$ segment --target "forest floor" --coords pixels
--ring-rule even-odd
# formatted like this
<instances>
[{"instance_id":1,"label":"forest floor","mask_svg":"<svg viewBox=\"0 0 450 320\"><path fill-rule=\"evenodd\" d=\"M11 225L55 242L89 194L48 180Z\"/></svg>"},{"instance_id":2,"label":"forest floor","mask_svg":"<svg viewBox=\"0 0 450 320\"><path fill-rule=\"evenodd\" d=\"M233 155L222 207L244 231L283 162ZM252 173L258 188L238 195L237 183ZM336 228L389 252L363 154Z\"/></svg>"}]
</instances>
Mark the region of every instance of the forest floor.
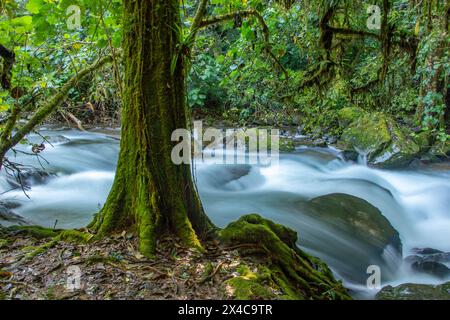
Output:
<instances>
[{"instance_id":1,"label":"forest floor","mask_svg":"<svg viewBox=\"0 0 450 320\"><path fill-rule=\"evenodd\" d=\"M140 299L144 300L171 299L233 299L233 291L223 282L238 275L238 267L243 261L251 268L254 263L246 258L241 258L236 248L224 248L213 242L207 243L205 253L179 246L174 239L166 238L160 241L158 252L153 260L146 259L137 251L137 238L131 235L123 234L86 244L59 242L31 258L26 254L38 246L48 243L48 239L39 240L27 235L14 234L11 238L13 242L6 245L0 245L0 299L59 299L78 299L82 300L113 299ZM80 272L79 282L76 280L74 270Z\"/></svg>"}]
</instances>

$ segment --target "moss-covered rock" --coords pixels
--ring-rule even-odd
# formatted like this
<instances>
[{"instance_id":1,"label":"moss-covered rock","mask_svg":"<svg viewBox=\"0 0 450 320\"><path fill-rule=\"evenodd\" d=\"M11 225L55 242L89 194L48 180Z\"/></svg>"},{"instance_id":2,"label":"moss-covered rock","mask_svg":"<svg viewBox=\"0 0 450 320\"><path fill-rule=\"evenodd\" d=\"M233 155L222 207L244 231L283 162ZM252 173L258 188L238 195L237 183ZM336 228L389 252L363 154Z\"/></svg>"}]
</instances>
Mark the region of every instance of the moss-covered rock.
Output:
<instances>
[{"instance_id":1,"label":"moss-covered rock","mask_svg":"<svg viewBox=\"0 0 450 320\"><path fill-rule=\"evenodd\" d=\"M243 269L240 275L229 280L227 284L234 293L234 297L240 299L346 299L350 298L340 281L336 281L328 267L318 259L308 255L296 246L297 238L297 233L288 228L265 219L256 214L241 217L238 221L232 223L226 228L220 231L219 236L224 243L230 245L243 244L245 249L241 250L241 254L263 258L257 269L252 271Z\"/></svg>"},{"instance_id":2,"label":"moss-covered rock","mask_svg":"<svg viewBox=\"0 0 450 320\"><path fill-rule=\"evenodd\" d=\"M363 114L364 114L364 110L360 108L356 107L347 107L340 110L339 109L338 115L338 119L340 127L344 128L349 126L350 124L354 122Z\"/></svg>"},{"instance_id":3,"label":"moss-covered rock","mask_svg":"<svg viewBox=\"0 0 450 320\"><path fill-rule=\"evenodd\" d=\"M376 299L381 300L450 300L450 281L441 285L433 286L435 285L415 284L403 284L396 287L388 286L384 287L376 296Z\"/></svg>"},{"instance_id":4,"label":"moss-covered rock","mask_svg":"<svg viewBox=\"0 0 450 320\"><path fill-rule=\"evenodd\" d=\"M421 152L419 145L410 137L407 129L401 126L391 117L380 112L370 113L361 111L360 113L347 111L343 114L350 114L343 118L342 124L351 123L345 128L338 146L346 152L351 152L356 151L361 154L365 154L369 164L386 167L393 167L407 165Z\"/></svg>"}]
</instances>

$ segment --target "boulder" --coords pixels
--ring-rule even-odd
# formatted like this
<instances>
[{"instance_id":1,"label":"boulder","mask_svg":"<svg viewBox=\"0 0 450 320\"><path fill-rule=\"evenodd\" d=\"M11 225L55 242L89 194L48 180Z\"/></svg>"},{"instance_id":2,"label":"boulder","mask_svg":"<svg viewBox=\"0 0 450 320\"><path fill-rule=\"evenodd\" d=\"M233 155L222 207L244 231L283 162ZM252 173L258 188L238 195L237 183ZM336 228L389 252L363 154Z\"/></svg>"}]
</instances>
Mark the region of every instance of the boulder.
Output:
<instances>
[{"instance_id":1,"label":"boulder","mask_svg":"<svg viewBox=\"0 0 450 320\"><path fill-rule=\"evenodd\" d=\"M448 268L446 264L450 263L450 253L446 253L439 250L434 249L430 248L417 248L412 251L416 254L407 257L404 261L413 271L420 273L424 273L440 278L445 278L450 277L450 268Z\"/></svg>"},{"instance_id":2,"label":"boulder","mask_svg":"<svg viewBox=\"0 0 450 320\"><path fill-rule=\"evenodd\" d=\"M384 287L376 296L376 300L450 300L450 282L439 285L411 284L412 283L404 284L400 285L396 287L388 286Z\"/></svg>"},{"instance_id":3,"label":"boulder","mask_svg":"<svg viewBox=\"0 0 450 320\"><path fill-rule=\"evenodd\" d=\"M394 249L400 253L402 252L402 246L398 232L394 229L390 223L377 208L373 206L365 200L346 194L330 194L313 199L308 202L306 213L317 218L326 223L330 224L346 233L351 235L366 243L382 252L387 246L391 245Z\"/></svg>"},{"instance_id":4,"label":"boulder","mask_svg":"<svg viewBox=\"0 0 450 320\"><path fill-rule=\"evenodd\" d=\"M338 115L340 125L345 129L337 146L344 151L344 154L351 155L356 152L365 155L369 164L384 167L395 167L407 165L419 154L421 150L418 144L410 137L407 129L397 123L394 119L387 115L380 112L369 113L357 108L343 108Z\"/></svg>"}]
</instances>

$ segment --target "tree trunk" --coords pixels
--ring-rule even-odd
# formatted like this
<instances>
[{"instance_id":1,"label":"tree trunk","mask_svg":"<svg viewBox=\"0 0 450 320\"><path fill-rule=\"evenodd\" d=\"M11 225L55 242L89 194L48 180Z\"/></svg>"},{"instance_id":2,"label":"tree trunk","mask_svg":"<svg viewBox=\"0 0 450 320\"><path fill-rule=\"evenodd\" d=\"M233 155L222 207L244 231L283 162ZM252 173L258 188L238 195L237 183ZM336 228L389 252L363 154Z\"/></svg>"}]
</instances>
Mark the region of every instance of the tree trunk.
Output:
<instances>
[{"instance_id":1,"label":"tree trunk","mask_svg":"<svg viewBox=\"0 0 450 320\"><path fill-rule=\"evenodd\" d=\"M187 127L188 117L185 100L185 69L181 49L179 29L180 31L179 0L124 0L124 51L125 75L120 152L114 184L105 205L92 225L99 235L125 230L135 231L140 239L140 251L147 256L152 256L155 251L157 238L161 235L168 233L175 235L186 245L201 248L200 240L215 228L205 214L192 179L190 166L175 166L171 160L171 151L174 145L171 141L172 132L177 129Z\"/></svg>"}]
</instances>

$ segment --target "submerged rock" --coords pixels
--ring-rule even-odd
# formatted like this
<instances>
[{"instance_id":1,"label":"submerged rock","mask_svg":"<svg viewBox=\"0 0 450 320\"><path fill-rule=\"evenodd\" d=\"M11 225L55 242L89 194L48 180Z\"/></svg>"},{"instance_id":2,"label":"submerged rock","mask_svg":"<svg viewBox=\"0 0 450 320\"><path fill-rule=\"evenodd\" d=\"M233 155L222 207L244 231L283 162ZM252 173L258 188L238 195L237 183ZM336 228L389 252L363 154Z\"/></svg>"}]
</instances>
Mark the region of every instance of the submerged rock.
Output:
<instances>
[{"instance_id":1,"label":"submerged rock","mask_svg":"<svg viewBox=\"0 0 450 320\"><path fill-rule=\"evenodd\" d=\"M338 116L340 125L345 129L337 146L344 151L344 154L351 155L356 153L365 155L369 164L386 167L393 167L407 165L419 154L421 150L419 146L409 135L407 129L397 123L394 119L387 115L380 112L369 113L357 108L345 108L340 111Z\"/></svg>"},{"instance_id":2,"label":"submerged rock","mask_svg":"<svg viewBox=\"0 0 450 320\"><path fill-rule=\"evenodd\" d=\"M433 286L435 285L415 284L403 284L396 287L388 286L384 287L376 296L376 300L450 300L450 281L441 285Z\"/></svg>"}]
</instances>

